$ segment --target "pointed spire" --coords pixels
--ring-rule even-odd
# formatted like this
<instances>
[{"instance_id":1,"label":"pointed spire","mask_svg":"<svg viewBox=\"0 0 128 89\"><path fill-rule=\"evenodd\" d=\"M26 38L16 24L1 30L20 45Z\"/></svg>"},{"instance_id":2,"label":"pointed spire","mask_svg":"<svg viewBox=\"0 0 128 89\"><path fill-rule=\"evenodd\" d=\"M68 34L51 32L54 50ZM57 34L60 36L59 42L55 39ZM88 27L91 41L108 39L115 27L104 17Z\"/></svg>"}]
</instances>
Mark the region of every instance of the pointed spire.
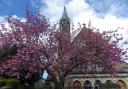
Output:
<instances>
[{"instance_id":1,"label":"pointed spire","mask_svg":"<svg viewBox=\"0 0 128 89\"><path fill-rule=\"evenodd\" d=\"M62 16L59 23L60 27L60 31L61 30L67 33L67 35L68 33L70 37L70 20L67 14L66 7L64 5L64 8Z\"/></svg>"},{"instance_id":2,"label":"pointed spire","mask_svg":"<svg viewBox=\"0 0 128 89\"><path fill-rule=\"evenodd\" d=\"M63 12L62 19L64 19L68 21L69 21L69 18L67 14L66 7L64 5L64 11Z\"/></svg>"},{"instance_id":3,"label":"pointed spire","mask_svg":"<svg viewBox=\"0 0 128 89\"><path fill-rule=\"evenodd\" d=\"M64 9L62 17L67 17L67 13L66 8L64 5Z\"/></svg>"}]
</instances>

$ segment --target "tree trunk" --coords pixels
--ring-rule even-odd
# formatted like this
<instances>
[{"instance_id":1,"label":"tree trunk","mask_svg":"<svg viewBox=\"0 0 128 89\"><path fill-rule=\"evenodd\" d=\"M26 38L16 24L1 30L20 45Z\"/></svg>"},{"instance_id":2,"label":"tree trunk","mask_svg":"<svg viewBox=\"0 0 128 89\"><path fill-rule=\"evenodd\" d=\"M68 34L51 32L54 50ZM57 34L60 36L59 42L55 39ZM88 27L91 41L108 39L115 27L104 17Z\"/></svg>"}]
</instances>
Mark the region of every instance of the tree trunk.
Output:
<instances>
[{"instance_id":1,"label":"tree trunk","mask_svg":"<svg viewBox=\"0 0 128 89\"><path fill-rule=\"evenodd\" d=\"M57 83L55 83L55 89L64 89L64 79L62 79Z\"/></svg>"}]
</instances>

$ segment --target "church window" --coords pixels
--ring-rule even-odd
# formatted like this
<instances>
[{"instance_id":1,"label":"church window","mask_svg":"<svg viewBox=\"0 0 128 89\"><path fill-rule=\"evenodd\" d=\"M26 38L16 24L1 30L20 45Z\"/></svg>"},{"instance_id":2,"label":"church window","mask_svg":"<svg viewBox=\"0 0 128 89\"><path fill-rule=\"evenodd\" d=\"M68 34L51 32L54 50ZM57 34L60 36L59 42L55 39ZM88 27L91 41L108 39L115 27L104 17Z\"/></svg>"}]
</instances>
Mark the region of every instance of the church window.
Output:
<instances>
[{"instance_id":1,"label":"church window","mask_svg":"<svg viewBox=\"0 0 128 89\"><path fill-rule=\"evenodd\" d=\"M117 83L120 87L120 89L128 89L126 83L122 80L118 80Z\"/></svg>"},{"instance_id":2,"label":"church window","mask_svg":"<svg viewBox=\"0 0 128 89\"><path fill-rule=\"evenodd\" d=\"M88 80L87 79L84 83L84 89L92 89L91 82Z\"/></svg>"},{"instance_id":3,"label":"church window","mask_svg":"<svg viewBox=\"0 0 128 89\"><path fill-rule=\"evenodd\" d=\"M96 80L94 84L94 89L100 89L100 85L103 83L99 80Z\"/></svg>"},{"instance_id":4,"label":"church window","mask_svg":"<svg viewBox=\"0 0 128 89\"><path fill-rule=\"evenodd\" d=\"M111 84L114 83L110 80L107 80L106 83L107 84Z\"/></svg>"},{"instance_id":5,"label":"church window","mask_svg":"<svg viewBox=\"0 0 128 89\"><path fill-rule=\"evenodd\" d=\"M81 85L80 81L77 80L73 82L73 89L82 89L82 85Z\"/></svg>"}]
</instances>

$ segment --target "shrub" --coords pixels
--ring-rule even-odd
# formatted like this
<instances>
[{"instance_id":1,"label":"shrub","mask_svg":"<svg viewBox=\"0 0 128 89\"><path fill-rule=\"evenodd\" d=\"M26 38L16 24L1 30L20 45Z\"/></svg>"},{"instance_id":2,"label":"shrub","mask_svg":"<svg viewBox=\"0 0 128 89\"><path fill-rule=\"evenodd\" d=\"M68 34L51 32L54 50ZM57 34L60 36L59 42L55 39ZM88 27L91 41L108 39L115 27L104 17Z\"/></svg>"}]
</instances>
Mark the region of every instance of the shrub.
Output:
<instances>
[{"instance_id":1,"label":"shrub","mask_svg":"<svg viewBox=\"0 0 128 89\"><path fill-rule=\"evenodd\" d=\"M9 87L13 89L19 89L20 88L20 84L19 80L13 79L0 79L0 88L3 87Z\"/></svg>"},{"instance_id":2,"label":"shrub","mask_svg":"<svg viewBox=\"0 0 128 89\"><path fill-rule=\"evenodd\" d=\"M0 82L0 87L7 85L6 84L6 80L5 79L1 79Z\"/></svg>"},{"instance_id":3,"label":"shrub","mask_svg":"<svg viewBox=\"0 0 128 89\"><path fill-rule=\"evenodd\" d=\"M19 89L20 85L20 84L19 80L13 79L8 79L6 83L7 86L10 86L14 89Z\"/></svg>"}]
</instances>

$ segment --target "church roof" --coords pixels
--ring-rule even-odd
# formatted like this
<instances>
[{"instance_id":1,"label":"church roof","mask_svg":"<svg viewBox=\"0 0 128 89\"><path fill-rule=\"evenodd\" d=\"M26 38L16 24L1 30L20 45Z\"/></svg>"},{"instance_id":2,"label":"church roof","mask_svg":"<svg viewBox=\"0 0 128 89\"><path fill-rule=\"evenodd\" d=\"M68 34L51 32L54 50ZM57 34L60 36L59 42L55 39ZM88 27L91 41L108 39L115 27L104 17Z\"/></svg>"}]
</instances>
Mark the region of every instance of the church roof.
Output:
<instances>
[{"instance_id":1,"label":"church roof","mask_svg":"<svg viewBox=\"0 0 128 89\"><path fill-rule=\"evenodd\" d=\"M127 72L128 74L128 63L122 63L115 66L115 67L118 71L119 72L123 73L121 72Z\"/></svg>"},{"instance_id":2,"label":"church roof","mask_svg":"<svg viewBox=\"0 0 128 89\"><path fill-rule=\"evenodd\" d=\"M71 73L72 74L104 74L108 73L105 68L101 67L95 67L95 68L94 70L93 65L91 65L89 66L91 70L90 71L88 67L87 69L87 66L83 64L84 65L80 65L74 69ZM117 64L115 67L115 68L118 74L119 73L128 73L128 63L125 63L121 64Z\"/></svg>"}]
</instances>

